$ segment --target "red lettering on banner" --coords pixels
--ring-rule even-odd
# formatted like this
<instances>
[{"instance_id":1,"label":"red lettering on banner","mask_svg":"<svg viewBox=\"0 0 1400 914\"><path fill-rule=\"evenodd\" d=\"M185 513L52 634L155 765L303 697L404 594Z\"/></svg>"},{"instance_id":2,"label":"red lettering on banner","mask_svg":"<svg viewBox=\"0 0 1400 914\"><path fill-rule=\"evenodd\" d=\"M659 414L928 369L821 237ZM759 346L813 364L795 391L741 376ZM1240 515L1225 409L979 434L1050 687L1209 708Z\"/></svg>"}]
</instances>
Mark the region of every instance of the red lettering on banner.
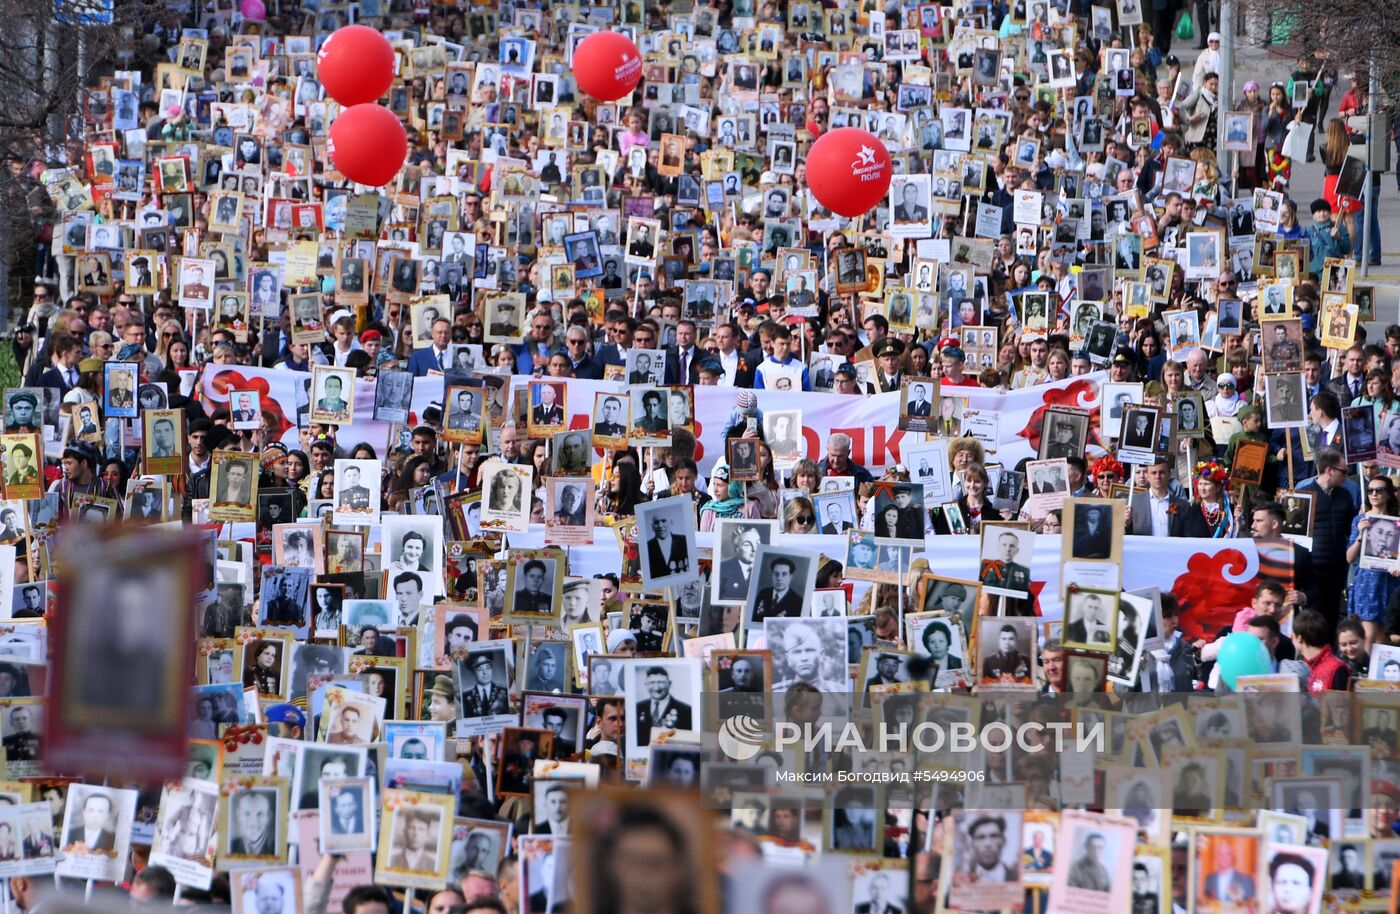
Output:
<instances>
[{"instance_id":1,"label":"red lettering on banner","mask_svg":"<svg viewBox=\"0 0 1400 914\"><path fill-rule=\"evenodd\" d=\"M874 444L872 452L872 465L882 466L899 462L900 458L899 448L905 433L901 430L896 429L887 439L886 435L888 430L885 426L874 426L872 430L874 435ZM889 459L884 459L887 454Z\"/></svg>"},{"instance_id":2,"label":"red lettering on banner","mask_svg":"<svg viewBox=\"0 0 1400 914\"><path fill-rule=\"evenodd\" d=\"M704 447L702 442L703 424L696 418L693 422L695 443L695 448L694 459L698 465L704 457Z\"/></svg>"},{"instance_id":3,"label":"red lettering on banner","mask_svg":"<svg viewBox=\"0 0 1400 914\"><path fill-rule=\"evenodd\" d=\"M832 428L829 435L844 434L849 436L852 442L852 451L849 459L853 462L862 466L866 464L865 453L866 442L864 428Z\"/></svg>"},{"instance_id":4,"label":"red lettering on banner","mask_svg":"<svg viewBox=\"0 0 1400 914\"><path fill-rule=\"evenodd\" d=\"M802 432L805 444L804 452L804 456L815 461L825 458L821 440L815 430L804 426Z\"/></svg>"}]
</instances>

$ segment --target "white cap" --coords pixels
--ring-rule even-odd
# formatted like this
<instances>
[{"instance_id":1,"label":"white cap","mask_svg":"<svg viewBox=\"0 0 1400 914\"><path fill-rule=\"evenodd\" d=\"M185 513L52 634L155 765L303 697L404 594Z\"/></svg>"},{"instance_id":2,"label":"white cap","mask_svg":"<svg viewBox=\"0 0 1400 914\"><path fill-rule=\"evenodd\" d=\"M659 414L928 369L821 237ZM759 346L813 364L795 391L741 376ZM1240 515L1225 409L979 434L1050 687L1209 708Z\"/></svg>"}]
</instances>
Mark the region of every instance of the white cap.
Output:
<instances>
[{"instance_id":1,"label":"white cap","mask_svg":"<svg viewBox=\"0 0 1400 914\"><path fill-rule=\"evenodd\" d=\"M1221 42L1222 38L1219 32L1212 32L1208 34L1207 39L1208 43L1213 42Z\"/></svg>"}]
</instances>

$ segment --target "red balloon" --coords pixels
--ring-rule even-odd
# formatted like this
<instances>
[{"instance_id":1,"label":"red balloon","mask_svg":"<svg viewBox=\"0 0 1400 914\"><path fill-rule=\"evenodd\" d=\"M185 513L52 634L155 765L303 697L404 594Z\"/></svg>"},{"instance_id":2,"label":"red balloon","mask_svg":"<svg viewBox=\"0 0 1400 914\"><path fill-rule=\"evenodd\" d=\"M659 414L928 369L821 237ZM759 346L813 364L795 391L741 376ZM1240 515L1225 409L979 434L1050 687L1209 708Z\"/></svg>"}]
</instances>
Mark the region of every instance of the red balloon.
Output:
<instances>
[{"instance_id":1,"label":"red balloon","mask_svg":"<svg viewBox=\"0 0 1400 914\"><path fill-rule=\"evenodd\" d=\"M833 130L822 135L811 146L806 160L808 185L816 199L825 207L843 216L852 217L863 215L875 207L887 193L893 174L891 158L883 142L870 132L859 128L847 127Z\"/></svg>"},{"instance_id":2,"label":"red balloon","mask_svg":"<svg viewBox=\"0 0 1400 914\"><path fill-rule=\"evenodd\" d=\"M323 44L318 53L318 76L327 93L343 106L348 107L377 101L387 92L393 80L395 59L391 45L378 30L361 25L349 25L336 30Z\"/></svg>"},{"instance_id":3,"label":"red balloon","mask_svg":"<svg viewBox=\"0 0 1400 914\"><path fill-rule=\"evenodd\" d=\"M339 173L359 183L377 187L390 183L403 165L408 151L407 137L402 122L388 109L380 105L362 104L343 110L331 123L326 150Z\"/></svg>"},{"instance_id":4,"label":"red balloon","mask_svg":"<svg viewBox=\"0 0 1400 914\"><path fill-rule=\"evenodd\" d=\"M628 95L637 86L642 74L642 58L635 44L626 35L611 31L600 31L587 36L573 51L573 72L579 89L600 101L615 101Z\"/></svg>"}]
</instances>

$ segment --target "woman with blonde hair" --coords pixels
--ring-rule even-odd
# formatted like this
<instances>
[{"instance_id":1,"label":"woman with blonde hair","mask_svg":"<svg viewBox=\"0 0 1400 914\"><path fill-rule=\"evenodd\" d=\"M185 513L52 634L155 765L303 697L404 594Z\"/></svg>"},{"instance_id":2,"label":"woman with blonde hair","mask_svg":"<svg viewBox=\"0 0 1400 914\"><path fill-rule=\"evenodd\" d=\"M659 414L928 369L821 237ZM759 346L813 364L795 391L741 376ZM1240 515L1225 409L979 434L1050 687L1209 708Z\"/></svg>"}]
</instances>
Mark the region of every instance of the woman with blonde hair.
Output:
<instances>
[{"instance_id":1,"label":"woman with blonde hair","mask_svg":"<svg viewBox=\"0 0 1400 914\"><path fill-rule=\"evenodd\" d=\"M783 510L784 532L788 534L810 534L816 531L816 518L814 505L811 499L804 495L799 495L788 500Z\"/></svg>"}]
</instances>

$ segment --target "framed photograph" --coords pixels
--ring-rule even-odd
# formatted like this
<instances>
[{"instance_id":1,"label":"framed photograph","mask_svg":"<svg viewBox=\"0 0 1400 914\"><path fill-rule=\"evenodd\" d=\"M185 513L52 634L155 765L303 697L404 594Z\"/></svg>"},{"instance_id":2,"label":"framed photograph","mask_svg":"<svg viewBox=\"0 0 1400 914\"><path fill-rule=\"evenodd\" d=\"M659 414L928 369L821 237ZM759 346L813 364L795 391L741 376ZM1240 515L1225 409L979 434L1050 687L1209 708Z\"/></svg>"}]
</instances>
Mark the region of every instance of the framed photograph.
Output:
<instances>
[{"instance_id":1,"label":"framed photograph","mask_svg":"<svg viewBox=\"0 0 1400 914\"><path fill-rule=\"evenodd\" d=\"M1089 431L1089 416L1087 412L1066 410L1062 408L1049 407L1043 413L1039 439L1038 460L1049 460L1084 455Z\"/></svg>"},{"instance_id":2,"label":"framed photograph","mask_svg":"<svg viewBox=\"0 0 1400 914\"><path fill-rule=\"evenodd\" d=\"M1198 280L1210 280L1222 270L1223 257L1222 251L1223 239L1219 232L1187 232L1185 240L1186 244L1185 273L1187 281Z\"/></svg>"},{"instance_id":3,"label":"framed photograph","mask_svg":"<svg viewBox=\"0 0 1400 914\"><path fill-rule=\"evenodd\" d=\"M776 542L778 524L776 520L764 520L737 518L724 518L717 521L714 538L716 554L711 577L711 602L721 605L748 605L759 549Z\"/></svg>"},{"instance_id":4,"label":"framed photograph","mask_svg":"<svg viewBox=\"0 0 1400 914\"><path fill-rule=\"evenodd\" d=\"M258 482L258 458L256 454L236 451L221 450L213 452L211 470L211 490L212 496L209 513L210 520L218 521L254 521Z\"/></svg>"},{"instance_id":5,"label":"framed photograph","mask_svg":"<svg viewBox=\"0 0 1400 914\"><path fill-rule=\"evenodd\" d=\"M1283 506L1285 516L1279 532L1290 536L1311 537L1315 507L1313 493L1295 490L1282 490L1277 493L1277 500Z\"/></svg>"},{"instance_id":6,"label":"framed photograph","mask_svg":"<svg viewBox=\"0 0 1400 914\"><path fill-rule=\"evenodd\" d=\"M643 385L639 386L633 385L630 389L632 426L628 436L633 446L658 446L669 447L671 443L671 428L666 404L667 398L666 388Z\"/></svg>"},{"instance_id":7,"label":"framed photograph","mask_svg":"<svg viewBox=\"0 0 1400 914\"><path fill-rule=\"evenodd\" d=\"M289 307L292 317L291 336L293 342L314 345L326 340L326 329L322 319L321 298L319 293L290 296Z\"/></svg>"},{"instance_id":8,"label":"framed photograph","mask_svg":"<svg viewBox=\"0 0 1400 914\"><path fill-rule=\"evenodd\" d=\"M230 392L230 426L237 430L256 430L261 428L262 422L261 393L256 390L235 390Z\"/></svg>"},{"instance_id":9,"label":"framed photograph","mask_svg":"<svg viewBox=\"0 0 1400 914\"><path fill-rule=\"evenodd\" d=\"M1243 440L1237 446L1234 460L1231 465L1230 482L1242 482L1248 485L1258 485L1262 480L1269 449L1267 442Z\"/></svg>"},{"instance_id":10,"label":"framed photograph","mask_svg":"<svg viewBox=\"0 0 1400 914\"><path fill-rule=\"evenodd\" d=\"M1137 831L1132 820L1076 810L1066 810L1061 817L1057 852L1069 861L1067 866L1056 863L1050 889L1050 904L1057 910L1107 911L1129 910L1133 907L1139 882L1135 877L1134 849L1137 845ZM1131 4L1136 7L1137 0L1118 0L1120 5ZM1170 893L1169 883L1165 888Z\"/></svg>"},{"instance_id":11,"label":"framed photograph","mask_svg":"<svg viewBox=\"0 0 1400 914\"><path fill-rule=\"evenodd\" d=\"M431 891L446 881L452 843L452 827L455 810L454 797L392 788L384 791L374 881L383 884Z\"/></svg>"},{"instance_id":12,"label":"framed photograph","mask_svg":"<svg viewBox=\"0 0 1400 914\"><path fill-rule=\"evenodd\" d=\"M1254 151L1255 141L1253 134L1255 116L1249 111L1227 111L1225 115L1225 135L1223 147L1226 151L1241 152L1249 153Z\"/></svg>"},{"instance_id":13,"label":"framed photograph","mask_svg":"<svg viewBox=\"0 0 1400 914\"><path fill-rule=\"evenodd\" d=\"M623 683L626 706L626 758L631 769L633 760L646 760L649 748L654 744L677 740L698 741L700 724L699 701L704 681L702 663L696 659L638 658L626 663L623 668Z\"/></svg>"},{"instance_id":14,"label":"framed photograph","mask_svg":"<svg viewBox=\"0 0 1400 914\"><path fill-rule=\"evenodd\" d=\"M554 433L551 443L551 472L557 476L568 476L585 477L589 475L593 449L590 432L584 429Z\"/></svg>"},{"instance_id":15,"label":"framed photograph","mask_svg":"<svg viewBox=\"0 0 1400 914\"><path fill-rule=\"evenodd\" d=\"M814 589L819 556L811 552L772 545L759 546L754 564L757 576L749 590L745 614L746 626L761 626L768 618L794 618L802 615L805 604L805 596Z\"/></svg>"},{"instance_id":16,"label":"framed photograph","mask_svg":"<svg viewBox=\"0 0 1400 914\"><path fill-rule=\"evenodd\" d=\"M411 371L382 368L377 373L372 417L374 421L407 424L410 415L414 382L414 377ZM450 409L447 431L452 430Z\"/></svg>"},{"instance_id":17,"label":"framed photograph","mask_svg":"<svg viewBox=\"0 0 1400 914\"><path fill-rule=\"evenodd\" d=\"M1257 897L1259 887L1268 879L1260 870L1262 836L1255 830L1221 828L1200 828L1188 832L1189 848L1189 868L1188 897L1191 903L1190 910L1203 912L1222 909L1222 899Z\"/></svg>"},{"instance_id":18,"label":"framed photograph","mask_svg":"<svg viewBox=\"0 0 1400 914\"><path fill-rule=\"evenodd\" d=\"M1151 463L1155 458L1161 412L1155 407L1133 405L1125 410L1118 437L1119 444L1118 453L1119 459L1126 463Z\"/></svg>"},{"instance_id":19,"label":"framed photograph","mask_svg":"<svg viewBox=\"0 0 1400 914\"><path fill-rule=\"evenodd\" d=\"M261 867L250 870L241 870L230 873L229 882L233 914L297 914L301 909L302 878L301 868L294 866L269 868Z\"/></svg>"},{"instance_id":20,"label":"framed photograph","mask_svg":"<svg viewBox=\"0 0 1400 914\"><path fill-rule=\"evenodd\" d=\"M1037 639L1035 619L1028 617L982 617L977 620L978 628L978 683L983 687L1009 686L1024 687L1034 686L1036 679L1036 649Z\"/></svg>"},{"instance_id":21,"label":"framed photograph","mask_svg":"<svg viewBox=\"0 0 1400 914\"><path fill-rule=\"evenodd\" d=\"M334 503L333 522L338 526L353 526L374 523L379 517L381 501L381 466L377 460L338 458L334 464L333 499Z\"/></svg>"},{"instance_id":22,"label":"framed photograph","mask_svg":"<svg viewBox=\"0 0 1400 914\"><path fill-rule=\"evenodd\" d=\"M1035 535L1031 530L1018 527L983 524L980 531L981 541L980 551L981 563L979 575L982 587L989 594L1016 599L1029 599L1031 579L1029 563L1033 555Z\"/></svg>"},{"instance_id":23,"label":"framed photograph","mask_svg":"<svg viewBox=\"0 0 1400 914\"><path fill-rule=\"evenodd\" d=\"M1204 399L1199 391L1183 391L1177 395L1175 402L1173 432L1177 439L1189 439L1198 440L1204 438L1206 412L1203 405Z\"/></svg>"},{"instance_id":24,"label":"framed photograph","mask_svg":"<svg viewBox=\"0 0 1400 914\"><path fill-rule=\"evenodd\" d=\"M762 476L762 456L755 440L746 438L731 438L726 442L730 482L758 482Z\"/></svg>"},{"instance_id":25,"label":"framed photograph","mask_svg":"<svg viewBox=\"0 0 1400 914\"><path fill-rule=\"evenodd\" d=\"M448 385L444 398L446 406L446 424L444 430L444 438L449 441L478 444L481 442L484 399L485 391L479 387L459 385Z\"/></svg>"},{"instance_id":26,"label":"framed photograph","mask_svg":"<svg viewBox=\"0 0 1400 914\"><path fill-rule=\"evenodd\" d=\"M1377 457L1376 413L1373 407L1368 410L1367 405L1357 406L1343 406L1341 412L1341 424L1343 451L1348 464L1358 464L1374 462Z\"/></svg>"},{"instance_id":27,"label":"framed photograph","mask_svg":"<svg viewBox=\"0 0 1400 914\"><path fill-rule=\"evenodd\" d=\"M530 494L533 490L533 467L492 461L482 472L482 489L485 494L481 511L481 523L483 530L500 530L523 533L529 529Z\"/></svg>"},{"instance_id":28,"label":"framed photograph","mask_svg":"<svg viewBox=\"0 0 1400 914\"><path fill-rule=\"evenodd\" d=\"M413 625L417 623L418 605L402 606L402 595L406 593L418 596L422 604L431 604L435 598L443 594L442 554L442 527L440 517L390 515L383 518L381 540L381 558L386 581L386 592L393 593L401 602L398 625Z\"/></svg>"},{"instance_id":29,"label":"framed photograph","mask_svg":"<svg viewBox=\"0 0 1400 914\"><path fill-rule=\"evenodd\" d=\"M1362 546L1359 567L1363 569L1370 569L1388 572L1400 567L1400 552L1396 552L1400 544L1400 517L1368 516L1363 518L1360 534Z\"/></svg>"},{"instance_id":30,"label":"framed photograph","mask_svg":"<svg viewBox=\"0 0 1400 914\"><path fill-rule=\"evenodd\" d=\"M242 865L283 862L286 858L288 810L288 783L285 777L252 776L239 779L236 786L221 793L220 816L220 861L236 862Z\"/></svg>"},{"instance_id":31,"label":"framed photograph","mask_svg":"<svg viewBox=\"0 0 1400 914\"><path fill-rule=\"evenodd\" d=\"M145 472L152 475L165 475L183 473L185 466L184 444L185 440L184 425L185 411L181 408L143 411L143 459Z\"/></svg>"},{"instance_id":32,"label":"framed photograph","mask_svg":"<svg viewBox=\"0 0 1400 914\"><path fill-rule=\"evenodd\" d=\"M323 777L318 782L320 815L319 819L321 848L328 853L346 853L356 851L373 851L377 832L375 818L377 810L374 779L369 777Z\"/></svg>"},{"instance_id":33,"label":"framed photograph","mask_svg":"<svg viewBox=\"0 0 1400 914\"><path fill-rule=\"evenodd\" d=\"M630 400L627 396L600 392L594 394L592 433L593 443L598 447L608 449L621 449L626 447Z\"/></svg>"},{"instance_id":34,"label":"framed photograph","mask_svg":"<svg viewBox=\"0 0 1400 914\"><path fill-rule=\"evenodd\" d=\"M493 873L503 855L509 851L509 840L510 824L498 821L459 817L454 820L449 881L458 882L470 873Z\"/></svg>"},{"instance_id":35,"label":"framed photograph","mask_svg":"<svg viewBox=\"0 0 1400 914\"><path fill-rule=\"evenodd\" d=\"M133 362L106 362L103 367L104 397L102 414L108 418L136 418L138 414L137 400L135 396L138 384L138 364ZM7 413L9 405L7 401Z\"/></svg>"},{"instance_id":36,"label":"framed photograph","mask_svg":"<svg viewBox=\"0 0 1400 914\"><path fill-rule=\"evenodd\" d=\"M552 477L544 480L546 495L545 513L546 519L546 545L591 545L593 541L594 503L590 495L589 480L575 477Z\"/></svg>"},{"instance_id":37,"label":"framed photograph","mask_svg":"<svg viewBox=\"0 0 1400 914\"><path fill-rule=\"evenodd\" d=\"M1118 615L1118 592L1078 587L1069 593L1066 600L1065 621L1062 643L1068 648L1110 653L1115 649Z\"/></svg>"},{"instance_id":38,"label":"framed photograph","mask_svg":"<svg viewBox=\"0 0 1400 914\"><path fill-rule=\"evenodd\" d=\"M547 437L564 429L567 419L566 399L567 395L567 385L561 381L531 380L529 384L529 394L530 410L528 416L528 432L531 437Z\"/></svg>"},{"instance_id":39,"label":"framed photograph","mask_svg":"<svg viewBox=\"0 0 1400 914\"><path fill-rule=\"evenodd\" d=\"M310 417L311 423L328 424L348 424L353 423L355 370L348 368L338 368L327 365L312 365L312 402Z\"/></svg>"},{"instance_id":40,"label":"framed photograph","mask_svg":"<svg viewBox=\"0 0 1400 914\"><path fill-rule=\"evenodd\" d=\"M1088 561L1093 562L1108 561L1116 563L1121 561L1122 540L1125 506L1121 500L1092 498L1072 498L1064 500L1062 519L1062 562Z\"/></svg>"},{"instance_id":41,"label":"framed photograph","mask_svg":"<svg viewBox=\"0 0 1400 914\"><path fill-rule=\"evenodd\" d=\"M565 570L561 565L562 558L554 551L521 553L507 567L505 616L512 622L525 623L546 621L558 619Z\"/></svg>"},{"instance_id":42,"label":"framed photograph","mask_svg":"<svg viewBox=\"0 0 1400 914\"><path fill-rule=\"evenodd\" d=\"M848 621L857 621L839 617L805 618L778 617L765 619L763 626L768 650L772 653L773 673L772 692L785 692L799 683L806 683L820 692L845 693L850 691L849 664L857 661L865 642L858 634L854 640L861 642L857 648L848 632Z\"/></svg>"}]
</instances>

